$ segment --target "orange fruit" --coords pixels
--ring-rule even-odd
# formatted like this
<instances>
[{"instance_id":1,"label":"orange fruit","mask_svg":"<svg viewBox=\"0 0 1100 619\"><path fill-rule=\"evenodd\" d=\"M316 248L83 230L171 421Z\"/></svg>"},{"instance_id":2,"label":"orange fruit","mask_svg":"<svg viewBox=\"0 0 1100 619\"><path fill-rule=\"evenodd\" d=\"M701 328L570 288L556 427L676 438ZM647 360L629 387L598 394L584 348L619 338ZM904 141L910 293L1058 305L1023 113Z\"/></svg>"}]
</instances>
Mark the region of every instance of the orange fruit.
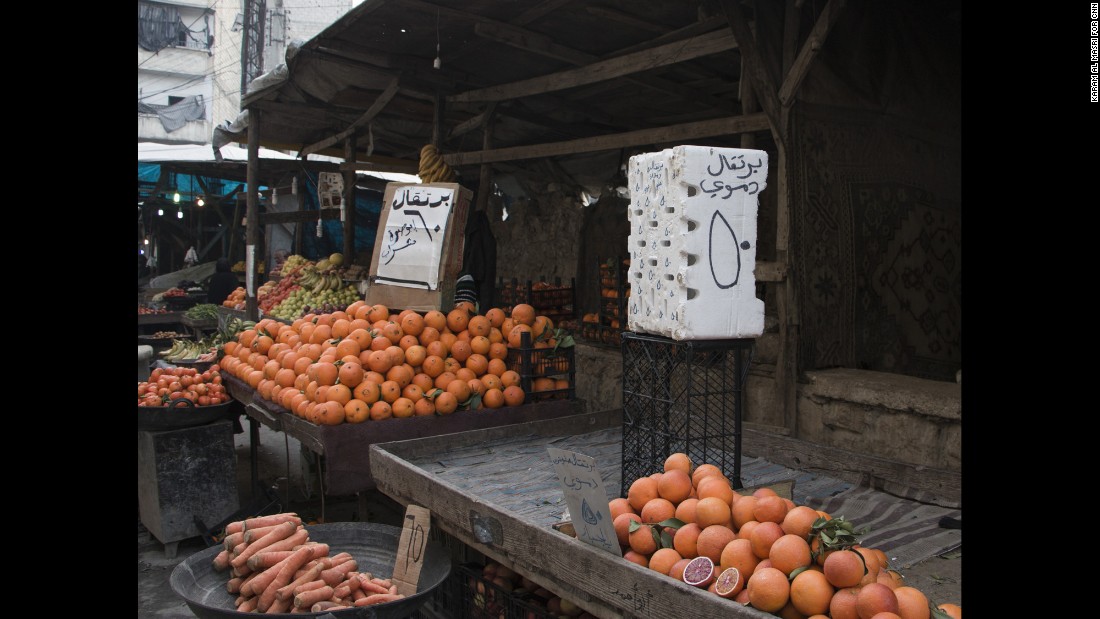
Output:
<instances>
[{"instance_id":1,"label":"orange fruit","mask_svg":"<svg viewBox=\"0 0 1100 619\"><path fill-rule=\"evenodd\" d=\"M507 335L507 346L510 348L521 348L523 344L523 333L531 334L531 327L524 324L516 324ZM533 344L534 339L532 335L531 340Z\"/></svg>"},{"instance_id":2,"label":"orange fruit","mask_svg":"<svg viewBox=\"0 0 1100 619\"><path fill-rule=\"evenodd\" d=\"M613 521L618 516L623 513L631 513L632 509L626 499L621 497L617 497L609 501L609 511Z\"/></svg>"},{"instance_id":3,"label":"orange fruit","mask_svg":"<svg viewBox=\"0 0 1100 619\"><path fill-rule=\"evenodd\" d=\"M406 386L411 383L412 379L415 374L409 366L405 365L394 365L386 374L387 380L392 380L399 383L402 389Z\"/></svg>"},{"instance_id":4,"label":"orange fruit","mask_svg":"<svg viewBox=\"0 0 1100 619\"><path fill-rule=\"evenodd\" d=\"M691 560L690 558L682 558L673 565L668 572L668 576L676 580L682 580L684 570Z\"/></svg>"},{"instance_id":5,"label":"orange fruit","mask_svg":"<svg viewBox=\"0 0 1100 619\"><path fill-rule=\"evenodd\" d=\"M340 383L347 386L352 389L363 381L365 374L363 367L357 362L345 362L340 365L338 369L338 378Z\"/></svg>"},{"instance_id":6,"label":"orange fruit","mask_svg":"<svg viewBox=\"0 0 1100 619\"><path fill-rule=\"evenodd\" d=\"M758 499L754 496L743 496L734 502L731 511L731 515L735 528L740 529L747 522L755 520L754 513L755 505Z\"/></svg>"},{"instance_id":7,"label":"orange fruit","mask_svg":"<svg viewBox=\"0 0 1100 619\"><path fill-rule=\"evenodd\" d=\"M457 409L459 403L453 394L446 392L442 392L435 396L434 403L436 412L442 415L451 414Z\"/></svg>"},{"instance_id":8,"label":"orange fruit","mask_svg":"<svg viewBox=\"0 0 1100 619\"><path fill-rule=\"evenodd\" d=\"M848 587L846 588L840 588L836 590L830 602L829 616L833 619L860 619L858 613L856 606L860 589L855 587Z\"/></svg>"},{"instance_id":9,"label":"orange fruit","mask_svg":"<svg viewBox=\"0 0 1100 619\"><path fill-rule=\"evenodd\" d=\"M431 310L424 314L424 320L426 327L430 327L441 333L447 328L447 316L438 310Z\"/></svg>"},{"instance_id":10,"label":"orange fruit","mask_svg":"<svg viewBox=\"0 0 1100 619\"><path fill-rule=\"evenodd\" d=\"M332 401L317 404L317 418L320 425L337 425L344 422L345 416L344 405L338 402Z\"/></svg>"},{"instance_id":11,"label":"orange fruit","mask_svg":"<svg viewBox=\"0 0 1100 619\"><path fill-rule=\"evenodd\" d=\"M623 558L629 561L637 564L643 567L648 567L648 557L632 550L628 550L624 553Z\"/></svg>"},{"instance_id":12,"label":"orange fruit","mask_svg":"<svg viewBox=\"0 0 1100 619\"><path fill-rule=\"evenodd\" d=\"M961 606L953 603L944 603L937 606L937 608L945 612L954 619L962 619Z\"/></svg>"},{"instance_id":13,"label":"orange fruit","mask_svg":"<svg viewBox=\"0 0 1100 619\"><path fill-rule=\"evenodd\" d=\"M631 485L627 494L627 498L632 508L639 514L647 502L659 496L657 482L649 477L642 477L635 480Z\"/></svg>"},{"instance_id":14,"label":"orange fruit","mask_svg":"<svg viewBox=\"0 0 1100 619\"><path fill-rule=\"evenodd\" d=\"M812 570L805 570L797 575L791 582L790 589L790 601L798 611L804 615L825 614L829 612L829 605L835 590L822 573Z\"/></svg>"},{"instance_id":15,"label":"orange fruit","mask_svg":"<svg viewBox=\"0 0 1100 619\"><path fill-rule=\"evenodd\" d=\"M647 524L642 524L634 532L628 532L628 543L631 549L643 555L650 556L656 551L657 547L655 540L653 538L652 527Z\"/></svg>"},{"instance_id":16,"label":"orange fruit","mask_svg":"<svg viewBox=\"0 0 1100 619\"><path fill-rule=\"evenodd\" d=\"M742 590L745 585L746 579L736 567L729 567L722 570L711 585L711 590L718 595L725 598L733 598Z\"/></svg>"},{"instance_id":17,"label":"orange fruit","mask_svg":"<svg viewBox=\"0 0 1100 619\"><path fill-rule=\"evenodd\" d=\"M694 487L698 488L699 481L705 477L712 475L722 475L721 471L716 465L705 463L696 467L692 474L692 482Z\"/></svg>"},{"instance_id":18,"label":"orange fruit","mask_svg":"<svg viewBox=\"0 0 1100 619\"><path fill-rule=\"evenodd\" d=\"M689 476L685 471L678 469L671 469L662 474L658 482L658 492L660 496L674 504L678 504L689 497L692 489L691 481Z\"/></svg>"},{"instance_id":19,"label":"orange fruit","mask_svg":"<svg viewBox=\"0 0 1100 619\"><path fill-rule=\"evenodd\" d=\"M830 584L839 589L850 588L859 585L865 574L864 563L854 550L837 550L827 555L823 567L823 572Z\"/></svg>"},{"instance_id":20,"label":"orange fruit","mask_svg":"<svg viewBox=\"0 0 1100 619\"><path fill-rule=\"evenodd\" d=\"M666 473L673 469L677 469L682 471L689 476L689 482L692 471L692 463L690 459L685 453L678 452L670 455L664 462L664 470Z\"/></svg>"},{"instance_id":21,"label":"orange fruit","mask_svg":"<svg viewBox=\"0 0 1100 619\"><path fill-rule=\"evenodd\" d=\"M352 390L346 385L338 383L329 387L325 395L326 401L339 403L342 407L352 399Z\"/></svg>"},{"instance_id":22,"label":"orange fruit","mask_svg":"<svg viewBox=\"0 0 1100 619\"><path fill-rule=\"evenodd\" d=\"M630 510L621 513L613 519L613 525L620 545L625 546L629 545L629 530L630 520L641 523L642 517Z\"/></svg>"},{"instance_id":23,"label":"orange fruit","mask_svg":"<svg viewBox=\"0 0 1100 619\"><path fill-rule=\"evenodd\" d=\"M405 418L414 416L415 412L415 403L410 399L403 397L399 397L391 404L391 408L394 418Z\"/></svg>"},{"instance_id":24,"label":"orange fruit","mask_svg":"<svg viewBox=\"0 0 1100 619\"><path fill-rule=\"evenodd\" d=\"M748 580L746 586L750 603L755 608L767 612L773 613L780 610L788 603L790 592L790 585L786 575L776 568L764 568L755 572Z\"/></svg>"},{"instance_id":25,"label":"orange fruit","mask_svg":"<svg viewBox=\"0 0 1100 619\"><path fill-rule=\"evenodd\" d=\"M896 613L899 609L897 599L893 590L886 586L876 582L862 586L857 596L856 609L861 619L869 619L878 613L885 612Z\"/></svg>"},{"instance_id":26,"label":"orange fruit","mask_svg":"<svg viewBox=\"0 0 1100 619\"><path fill-rule=\"evenodd\" d=\"M486 390L482 396L482 406L489 408L500 408L504 406L504 396L502 391L497 388L491 388Z\"/></svg>"},{"instance_id":27,"label":"orange fruit","mask_svg":"<svg viewBox=\"0 0 1100 619\"><path fill-rule=\"evenodd\" d=\"M785 533L797 535L804 538L808 536L811 530L813 522L819 517L815 510L806 506L798 506L789 510L782 521L781 526Z\"/></svg>"},{"instance_id":28,"label":"orange fruit","mask_svg":"<svg viewBox=\"0 0 1100 619\"><path fill-rule=\"evenodd\" d=\"M458 334L466 329L470 318L469 312L465 309L456 307L449 312L446 317L446 325L452 333Z\"/></svg>"},{"instance_id":29,"label":"orange fruit","mask_svg":"<svg viewBox=\"0 0 1100 619\"><path fill-rule=\"evenodd\" d=\"M673 546L682 557L690 559L698 556L698 538L702 530L696 523L688 523L678 529L673 536Z\"/></svg>"},{"instance_id":30,"label":"orange fruit","mask_svg":"<svg viewBox=\"0 0 1100 619\"><path fill-rule=\"evenodd\" d=\"M728 480L723 476L712 475L700 479L696 489L696 493L699 499L711 497L715 497L720 499L728 505L732 505L732 497L733 491Z\"/></svg>"},{"instance_id":31,"label":"orange fruit","mask_svg":"<svg viewBox=\"0 0 1100 619\"><path fill-rule=\"evenodd\" d=\"M371 309L365 318L373 323L380 321L388 321L390 316L389 309L384 305L380 304L371 305Z\"/></svg>"},{"instance_id":32,"label":"orange fruit","mask_svg":"<svg viewBox=\"0 0 1100 619\"><path fill-rule=\"evenodd\" d=\"M780 526L774 522L769 521L765 522L760 522L752 531L749 538L754 554L761 559L768 559L771 547L774 543L784 535Z\"/></svg>"},{"instance_id":33,"label":"orange fruit","mask_svg":"<svg viewBox=\"0 0 1100 619\"><path fill-rule=\"evenodd\" d=\"M492 327L491 321L485 316L477 315L469 318L466 328L470 332L471 336L488 336Z\"/></svg>"},{"instance_id":34,"label":"orange fruit","mask_svg":"<svg viewBox=\"0 0 1100 619\"><path fill-rule=\"evenodd\" d=\"M751 575L760 563L760 559L752 552L751 543L746 539L742 539L738 538L730 541L721 552L719 562L722 568L736 567L742 574Z\"/></svg>"},{"instance_id":35,"label":"orange fruit","mask_svg":"<svg viewBox=\"0 0 1100 619\"><path fill-rule=\"evenodd\" d=\"M763 522L782 523L788 511L788 507L781 497L775 496L766 496L758 498L753 511L755 521Z\"/></svg>"},{"instance_id":36,"label":"orange fruit","mask_svg":"<svg viewBox=\"0 0 1100 619\"><path fill-rule=\"evenodd\" d=\"M696 510L698 499L689 497L680 502L677 508L675 516L678 519L686 523L692 523L696 521Z\"/></svg>"},{"instance_id":37,"label":"orange fruit","mask_svg":"<svg viewBox=\"0 0 1100 619\"><path fill-rule=\"evenodd\" d=\"M422 393L426 395L435 389L434 379L426 374L422 373L419 373L414 376L411 384L418 386L422 391Z\"/></svg>"},{"instance_id":38,"label":"orange fruit","mask_svg":"<svg viewBox=\"0 0 1100 619\"><path fill-rule=\"evenodd\" d=\"M424 390L416 384L411 383L402 389L402 397L411 400L414 404L424 397Z\"/></svg>"},{"instance_id":39,"label":"orange fruit","mask_svg":"<svg viewBox=\"0 0 1100 619\"><path fill-rule=\"evenodd\" d=\"M898 603L898 609L897 614L903 619L929 619L931 613L927 596L917 588L909 586L900 586L893 590Z\"/></svg>"},{"instance_id":40,"label":"orange fruit","mask_svg":"<svg viewBox=\"0 0 1100 619\"><path fill-rule=\"evenodd\" d=\"M760 523L754 520L750 520L742 525L737 531L738 533L738 537L742 539L749 540L751 539L752 530L756 528Z\"/></svg>"},{"instance_id":41,"label":"orange fruit","mask_svg":"<svg viewBox=\"0 0 1100 619\"><path fill-rule=\"evenodd\" d=\"M356 399L351 399L344 405L345 417L346 423L360 423L369 420L370 410L370 405L362 400Z\"/></svg>"},{"instance_id":42,"label":"orange fruit","mask_svg":"<svg viewBox=\"0 0 1100 619\"><path fill-rule=\"evenodd\" d=\"M879 563L878 555L872 549L854 545L852 549L862 555L867 569L866 575L873 579L868 582L873 582L877 577L881 567Z\"/></svg>"},{"instance_id":43,"label":"orange fruit","mask_svg":"<svg viewBox=\"0 0 1100 619\"><path fill-rule=\"evenodd\" d=\"M659 523L674 516L675 512L675 506L669 500L659 497L647 501L640 514L644 523Z\"/></svg>"},{"instance_id":44,"label":"orange fruit","mask_svg":"<svg viewBox=\"0 0 1100 619\"><path fill-rule=\"evenodd\" d=\"M649 559L648 568L664 575L668 575L673 565L682 559L678 552L672 548L660 548L653 553Z\"/></svg>"},{"instance_id":45,"label":"orange fruit","mask_svg":"<svg viewBox=\"0 0 1100 619\"><path fill-rule=\"evenodd\" d=\"M508 371L506 364L502 359L489 358L487 362L487 367L486 372L501 378L505 372Z\"/></svg>"},{"instance_id":46,"label":"orange fruit","mask_svg":"<svg viewBox=\"0 0 1100 619\"><path fill-rule=\"evenodd\" d=\"M401 397L402 387L395 381L391 380L387 380L380 386L381 399L386 402L392 405L397 399Z\"/></svg>"},{"instance_id":47,"label":"orange fruit","mask_svg":"<svg viewBox=\"0 0 1100 619\"><path fill-rule=\"evenodd\" d=\"M410 312L401 319L400 327L404 334L416 337L420 335L427 326L423 316L415 312Z\"/></svg>"},{"instance_id":48,"label":"orange fruit","mask_svg":"<svg viewBox=\"0 0 1100 619\"><path fill-rule=\"evenodd\" d=\"M731 529L723 525L717 524L702 528L697 540L697 551L700 556L705 556L716 562L720 561L722 552L729 543L734 540L736 536Z\"/></svg>"},{"instance_id":49,"label":"orange fruit","mask_svg":"<svg viewBox=\"0 0 1100 619\"><path fill-rule=\"evenodd\" d=\"M791 534L784 534L771 545L768 556L773 566L788 575L794 570L800 567L808 567L812 562L809 543L804 538Z\"/></svg>"},{"instance_id":50,"label":"orange fruit","mask_svg":"<svg viewBox=\"0 0 1100 619\"><path fill-rule=\"evenodd\" d=\"M483 355L474 353L468 356L465 362L465 366L475 373L475 375L480 377L488 373L488 359Z\"/></svg>"},{"instance_id":51,"label":"orange fruit","mask_svg":"<svg viewBox=\"0 0 1100 619\"><path fill-rule=\"evenodd\" d=\"M517 385L512 385L504 387L503 394L506 406L519 406L523 404L525 399L525 394L521 387Z\"/></svg>"},{"instance_id":52,"label":"orange fruit","mask_svg":"<svg viewBox=\"0 0 1100 619\"><path fill-rule=\"evenodd\" d=\"M510 318L517 324L523 324L531 327L535 321L536 315L534 307L528 304L518 304L513 307Z\"/></svg>"},{"instance_id":53,"label":"orange fruit","mask_svg":"<svg viewBox=\"0 0 1100 619\"><path fill-rule=\"evenodd\" d=\"M704 529L711 525L719 525L726 526L730 521L730 508L728 503L719 497L713 497L700 498L695 508L695 521Z\"/></svg>"},{"instance_id":54,"label":"orange fruit","mask_svg":"<svg viewBox=\"0 0 1100 619\"><path fill-rule=\"evenodd\" d=\"M436 412L434 401L426 397L425 397L415 401L414 408L414 416L433 416Z\"/></svg>"},{"instance_id":55,"label":"orange fruit","mask_svg":"<svg viewBox=\"0 0 1100 619\"><path fill-rule=\"evenodd\" d=\"M458 340L452 346L450 352L451 357L463 364L473 353L472 347L470 346L469 342Z\"/></svg>"},{"instance_id":56,"label":"orange fruit","mask_svg":"<svg viewBox=\"0 0 1100 619\"><path fill-rule=\"evenodd\" d=\"M381 395L380 384L370 380L365 380L353 389L353 397L362 401L368 404L372 404L380 399Z\"/></svg>"}]
</instances>

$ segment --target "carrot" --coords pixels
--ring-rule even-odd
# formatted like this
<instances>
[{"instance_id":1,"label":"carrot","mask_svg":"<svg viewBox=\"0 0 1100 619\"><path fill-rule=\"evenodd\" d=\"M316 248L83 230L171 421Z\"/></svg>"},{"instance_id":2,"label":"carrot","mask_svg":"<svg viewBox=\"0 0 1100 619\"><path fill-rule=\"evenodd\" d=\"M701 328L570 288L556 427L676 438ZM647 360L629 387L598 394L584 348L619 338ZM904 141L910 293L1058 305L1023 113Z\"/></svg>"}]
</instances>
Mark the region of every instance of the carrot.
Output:
<instances>
[{"instance_id":1,"label":"carrot","mask_svg":"<svg viewBox=\"0 0 1100 619\"><path fill-rule=\"evenodd\" d=\"M245 565L240 568L236 567L232 567L229 574L233 577L244 577L250 575L255 572L249 568Z\"/></svg>"},{"instance_id":2,"label":"carrot","mask_svg":"<svg viewBox=\"0 0 1100 619\"><path fill-rule=\"evenodd\" d=\"M398 589L396 585L392 585L389 589L389 593L392 594L396 594L398 593Z\"/></svg>"},{"instance_id":3,"label":"carrot","mask_svg":"<svg viewBox=\"0 0 1100 619\"><path fill-rule=\"evenodd\" d=\"M289 557L269 568L262 570L259 575L251 584L249 589L244 589L244 592L259 596L264 590L275 578Z\"/></svg>"},{"instance_id":4,"label":"carrot","mask_svg":"<svg viewBox=\"0 0 1100 619\"><path fill-rule=\"evenodd\" d=\"M246 563L248 567L254 570L260 570L268 568L292 555L294 551L287 550L283 551L267 551L265 550L254 555L248 559Z\"/></svg>"},{"instance_id":5,"label":"carrot","mask_svg":"<svg viewBox=\"0 0 1100 619\"><path fill-rule=\"evenodd\" d=\"M352 590L351 595L353 602L363 598L367 597L368 594L361 589L355 589L357 590Z\"/></svg>"},{"instance_id":6,"label":"carrot","mask_svg":"<svg viewBox=\"0 0 1100 619\"><path fill-rule=\"evenodd\" d=\"M270 614L285 613L290 611L292 607L292 602L289 598L285 600L277 600L268 607L267 613Z\"/></svg>"},{"instance_id":7,"label":"carrot","mask_svg":"<svg viewBox=\"0 0 1100 619\"><path fill-rule=\"evenodd\" d=\"M351 590L350 585L348 581L344 581L344 582L335 587L333 597L341 599L349 597L351 594Z\"/></svg>"},{"instance_id":8,"label":"carrot","mask_svg":"<svg viewBox=\"0 0 1100 619\"><path fill-rule=\"evenodd\" d=\"M300 545L303 541L308 540L309 533L303 528L299 527L291 536L283 540L274 543L261 550L268 552L291 550L295 546Z\"/></svg>"},{"instance_id":9,"label":"carrot","mask_svg":"<svg viewBox=\"0 0 1100 619\"><path fill-rule=\"evenodd\" d=\"M319 612L333 608L331 607L339 606L336 602L328 601L321 601L312 605L310 609L311 612Z\"/></svg>"},{"instance_id":10,"label":"carrot","mask_svg":"<svg viewBox=\"0 0 1100 619\"><path fill-rule=\"evenodd\" d=\"M317 589L327 586L322 580L315 580L298 585L292 592L291 599L300 593Z\"/></svg>"},{"instance_id":11,"label":"carrot","mask_svg":"<svg viewBox=\"0 0 1100 619\"><path fill-rule=\"evenodd\" d=\"M245 549L248 546L243 541L234 546L231 552L234 558L240 555Z\"/></svg>"},{"instance_id":12,"label":"carrot","mask_svg":"<svg viewBox=\"0 0 1100 619\"><path fill-rule=\"evenodd\" d=\"M244 528L244 521L236 521L228 524L225 528L225 534L228 535L243 532Z\"/></svg>"},{"instance_id":13,"label":"carrot","mask_svg":"<svg viewBox=\"0 0 1100 619\"><path fill-rule=\"evenodd\" d=\"M260 527L243 532L242 539L245 543L250 543L258 539L278 526L279 525L270 525L272 526Z\"/></svg>"},{"instance_id":14,"label":"carrot","mask_svg":"<svg viewBox=\"0 0 1100 619\"><path fill-rule=\"evenodd\" d=\"M326 585L320 588L300 593L294 596L294 606L301 608L309 608L314 604L320 601L327 600L332 597L333 587Z\"/></svg>"},{"instance_id":15,"label":"carrot","mask_svg":"<svg viewBox=\"0 0 1100 619\"><path fill-rule=\"evenodd\" d=\"M327 570L322 571L321 578L329 585L335 587L341 582L346 579L348 572L355 570L357 566L355 560L350 560L337 565Z\"/></svg>"},{"instance_id":16,"label":"carrot","mask_svg":"<svg viewBox=\"0 0 1100 619\"><path fill-rule=\"evenodd\" d=\"M319 564L312 567L296 578L290 583L278 589L276 593L276 599L292 599L296 588L303 584L316 581L323 583L323 581L319 580L321 572L324 568Z\"/></svg>"},{"instance_id":17,"label":"carrot","mask_svg":"<svg viewBox=\"0 0 1100 619\"><path fill-rule=\"evenodd\" d=\"M359 572L352 571L348 573L347 580L345 581L349 586L350 590L356 590L360 588L361 582L359 576Z\"/></svg>"},{"instance_id":18,"label":"carrot","mask_svg":"<svg viewBox=\"0 0 1100 619\"><path fill-rule=\"evenodd\" d=\"M228 550L223 550L214 557L213 566L216 571L224 571L230 568L230 554Z\"/></svg>"},{"instance_id":19,"label":"carrot","mask_svg":"<svg viewBox=\"0 0 1100 619\"><path fill-rule=\"evenodd\" d=\"M228 550L232 550L239 544L243 542L244 532L238 532L226 536L223 541L223 546Z\"/></svg>"},{"instance_id":20,"label":"carrot","mask_svg":"<svg viewBox=\"0 0 1100 619\"><path fill-rule=\"evenodd\" d=\"M267 547L277 542L285 540L293 534L298 526L292 522L285 522L261 538L251 543L238 555L230 563L235 567L240 567L245 565L248 558Z\"/></svg>"},{"instance_id":21,"label":"carrot","mask_svg":"<svg viewBox=\"0 0 1100 619\"><path fill-rule=\"evenodd\" d=\"M360 578L360 587L362 591L368 594L374 594L389 593L388 588L380 585L372 581L364 581Z\"/></svg>"},{"instance_id":22,"label":"carrot","mask_svg":"<svg viewBox=\"0 0 1100 619\"><path fill-rule=\"evenodd\" d=\"M235 578L232 578L227 581L227 592L232 594L233 593L239 593L241 585L243 584L244 578L239 577Z\"/></svg>"},{"instance_id":23,"label":"carrot","mask_svg":"<svg viewBox=\"0 0 1100 619\"><path fill-rule=\"evenodd\" d=\"M376 584L388 589L393 583L390 579L372 578L371 581Z\"/></svg>"},{"instance_id":24,"label":"carrot","mask_svg":"<svg viewBox=\"0 0 1100 619\"><path fill-rule=\"evenodd\" d=\"M390 594L373 594L356 601L354 604L358 607L382 603L386 603L402 599L406 596L399 594Z\"/></svg>"},{"instance_id":25,"label":"carrot","mask_svg":"<svg viewBox=\"0 0 1100 619\"><path fill-rule=\"evenodd\" d=\"M247 599L237 607L237 612L251 612L255 610L257 605L258 600L254 596Z\"/></svg>"},{"instance_id":26,"label":"carrot","mask_svg":"<svg viewBox=\"0 0 1100 619\"><path fill-rule=\"evenodd\" d=\"M330 557L332 563L332 567L339 565L352 559L352 555L347 552L342 552Z\"/></svg>"},{"instance_id":27,"label":"carrot","mask_svg":"<svg viewBox=\"0 0 1100 619\"><path fill-rule=\"evenodd\" d=\"M266 612L276 599L276 592L282 587L290 583L293 575L301 565L305 564L310 558L312 550L308 547L303 547L286 559L275 578L267 586L262 593L258 608L262 612Z\"/></svg>"},{"instance_id":28,"label":"carrot","mask_svg":"<svg viewBox=\"0 0 1100 619\"><path fill-rule=\"evenodd\" d=\"M295 513L281 513L272 515L250 518L243 521L243 531L247 531L255 528L281 524L288 521L292 521L297 525L301 524L301 518Z\"/></svg>"}]
</instances>

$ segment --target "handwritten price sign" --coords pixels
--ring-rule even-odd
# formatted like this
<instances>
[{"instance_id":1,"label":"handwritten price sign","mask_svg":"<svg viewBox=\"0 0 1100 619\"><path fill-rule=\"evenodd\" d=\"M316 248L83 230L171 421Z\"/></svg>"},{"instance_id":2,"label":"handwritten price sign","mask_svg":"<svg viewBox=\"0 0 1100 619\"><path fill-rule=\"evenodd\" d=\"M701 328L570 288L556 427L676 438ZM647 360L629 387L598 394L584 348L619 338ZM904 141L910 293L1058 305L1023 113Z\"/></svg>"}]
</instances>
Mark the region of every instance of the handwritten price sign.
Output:
<instances>
[{"instance_id":1,"label":"handwritten price sign","mask_svg":"<svg viewBox=\"0 0 1100 619\"><path fill-rule=\"evenodd\" d=\"M593 458L574 452L553 448L547 448L555 472L561 484L575 530L579 539L589 544L607 551L618 557L621 553L609 510L609 502L599 473Z\"/></svg>"},{"instance_id":2,"label":"handwritten price sign","mask_svg":"<svg viewBox=\"0 0 1100 619\"><path fill-rule=\"evenodd\" d=\"M385 235L379 256L376 280L382 283L415 288L437 289L439 285L439 268L448 221L452 209L454 197L452 188L409 186L397 191L388 205L388 212L385 224Z\"/></svg>"}]
</instances>

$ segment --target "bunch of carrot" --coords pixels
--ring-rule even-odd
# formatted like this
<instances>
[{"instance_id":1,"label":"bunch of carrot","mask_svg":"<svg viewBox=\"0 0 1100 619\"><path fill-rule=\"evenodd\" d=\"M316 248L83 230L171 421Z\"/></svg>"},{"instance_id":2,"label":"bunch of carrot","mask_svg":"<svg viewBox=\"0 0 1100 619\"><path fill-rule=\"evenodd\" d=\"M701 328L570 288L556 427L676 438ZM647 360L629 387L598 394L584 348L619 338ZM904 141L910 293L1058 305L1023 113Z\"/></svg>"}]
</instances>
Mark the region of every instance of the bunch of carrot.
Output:
<instances>
[{"instance_id":1,"label":"bunch of carrot","mask_svg":"<svg viewBox=\"0 0 1100 619\"><path fill-rule=\"evenodd\" d=\"M298 516L293 513L281 513L233 522L226 526L223 550L213 560L216 571L231 571L227 586L228 593L237 593L236 606L238 611L268 613L299 613L329 611L395 601L405 597L389 579L378 578L367 572L357 572L357 563L347 551L329 557L330 545L311 541Z\"/></svg>"}]
</instances>

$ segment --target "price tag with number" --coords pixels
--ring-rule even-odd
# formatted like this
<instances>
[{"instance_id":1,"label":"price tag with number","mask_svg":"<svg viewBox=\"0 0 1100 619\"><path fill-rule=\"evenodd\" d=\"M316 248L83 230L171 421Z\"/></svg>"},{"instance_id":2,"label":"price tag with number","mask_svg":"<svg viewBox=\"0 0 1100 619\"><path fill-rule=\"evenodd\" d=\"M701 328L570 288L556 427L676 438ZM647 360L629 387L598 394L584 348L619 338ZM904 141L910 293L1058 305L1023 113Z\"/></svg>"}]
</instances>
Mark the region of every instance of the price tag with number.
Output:
<instances>
[{"instance_id":1,"label":"price tag with number","mask_svg":"<svg viewBox=\"0 0 1100 619\"><path fill-rule=\"evenodd\" d=\"M422 507L410 504L407 509L397 550L393 574L391 580L397 587L399 593L408 596L416 594L420 575L422 569L430 528L430 511Z\"/></svg>"}]
</instances>

